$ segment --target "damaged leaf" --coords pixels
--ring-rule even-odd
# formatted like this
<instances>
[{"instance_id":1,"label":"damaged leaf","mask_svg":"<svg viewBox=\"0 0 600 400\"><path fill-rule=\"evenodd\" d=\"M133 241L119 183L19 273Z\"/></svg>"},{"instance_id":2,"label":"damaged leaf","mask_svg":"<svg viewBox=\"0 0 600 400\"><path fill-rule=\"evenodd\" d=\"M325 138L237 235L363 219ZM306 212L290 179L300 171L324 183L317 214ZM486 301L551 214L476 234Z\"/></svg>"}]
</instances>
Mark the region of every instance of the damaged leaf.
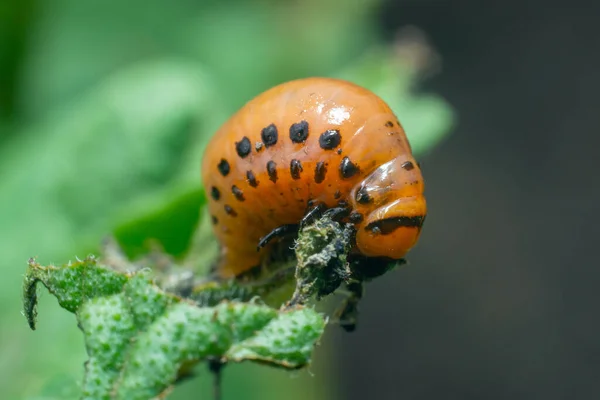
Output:
<instances>
[{"instance_id":1,"label":"damaged leaf","mask_svg":"<svg viewBox=\"0 0 600 400\"><path fill-rule=\"evenodd\" d=\"M313 349L323 332L326 323L322 316L310 308L300 307L282 311L254 302L245 303L224 301L213 307L200 307L195 303L165 292L154 285L148 271L141 270L125 273L114 271L90 256L84 260L60 267L43 267L31 259L25 281L24 292L24 313L31 327L35 328L37 294L36 287L39 281L56 297L62 307L76 314L80 328L83 332L89 357L82 387L82 399L147 399L155 397L168 390L178 378L180 371L202 360L217 360L222 363L232 362L255 361L286 369L297 369L306 366L310 361Z\"/></svg>"}]
</instances>

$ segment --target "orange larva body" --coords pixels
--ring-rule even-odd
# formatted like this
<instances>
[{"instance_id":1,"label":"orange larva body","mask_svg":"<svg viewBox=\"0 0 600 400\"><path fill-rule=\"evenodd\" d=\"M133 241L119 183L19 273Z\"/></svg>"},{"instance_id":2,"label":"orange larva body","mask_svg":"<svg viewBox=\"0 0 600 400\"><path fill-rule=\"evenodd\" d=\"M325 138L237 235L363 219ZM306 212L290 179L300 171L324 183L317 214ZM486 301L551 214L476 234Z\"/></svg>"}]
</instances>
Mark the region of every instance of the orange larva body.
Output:
<instances>
[{"instance_id":1,"label":"orange larva body","mask_svg":"<svg viewBox=\"0 0 600 400\"><path fill-rule=\"evenodd\" d=\"M285 83L266 91L249 102L221 127L207 147L202 166L203 183L209 199L208 206L213 219L215 233L221 245L221 257L217 270L221 277L233 277L259 264L269 248L257 252L257 244L262 237L281 225L298 223L306 213L310 204L323 204L328 207L337 207L342 201L352 212L348 220L356 225L356 251L366 256L399 259L417 242L426 213L426 203L423 194L423 179L402 127L387 104L370 91L345 81L326 78L308 78Z\"/></svg>"}]
</instances>

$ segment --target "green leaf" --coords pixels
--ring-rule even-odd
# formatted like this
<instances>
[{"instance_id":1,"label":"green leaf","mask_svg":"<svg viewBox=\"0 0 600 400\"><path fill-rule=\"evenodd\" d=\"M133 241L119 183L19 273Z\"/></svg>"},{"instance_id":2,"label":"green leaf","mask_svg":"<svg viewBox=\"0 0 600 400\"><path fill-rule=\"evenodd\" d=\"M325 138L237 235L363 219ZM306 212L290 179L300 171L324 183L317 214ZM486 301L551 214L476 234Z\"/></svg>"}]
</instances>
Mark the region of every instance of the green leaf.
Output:
<instances>
[{"instance_id":1,"label":"green leaf","mask_svg":"<svg viewBox=\"0 0 600 400\"><path fill-rule=\"evenodd\" d=\"M76 312L84 301L91 298L113 294L121 290L127 279L127 275L120 275L103 268L96 268L96 259L89 258L82 262L76 262L74 266L58 267L53 266L41 267L32 258L29 262L29 268L25 278L24 291L24 311L31 329L35 329L35 321L37 298L36 286L37 282L42 282L56 298L62 307L71 312Z\"/></svg>"},{"instance_id":2,"label":"green leaf","mask_svg":"<svg viewBox=\"0 0 600 400\"><path fill-rule=\"evenodd\" d=\"M0 218L15 241L28 239L33 225L52 226L52 232L61 231L61 243L77 237L77 246L87 243L94 245L116 225L127 222L148 209L168 204L180 193L197 190L200 182L199 164L205 142L216 125L220 111L209 82L210 78L195 64L172 61L142 63L113 76L86 95L54 112L45 119L26 128L0 150L0 209L7 210ZM166 238L164 234L159 238L168 241L175 252L187 245L186 239ZM180 225L182 232L191 228Z\"/></svg>"},{"instance_id":3,"label":"green leaf","mask_svg":"<svg viewBox=\"0 0 600 400\"><path fill-rule=\"evenodd\" d=\"M201 216L201 208L206 202L203 189L197 189L188 191L179 196L173 194L155 209L150 209L146 214L139 212L137 216L117 226L113 233L126 255L130 258L135 258L148 253L157 243L164 252L176 257L183 257L189 249L194 234Z\"/></svg>"},{"instance_id":4,"label":"green leaf","mask_svg":"<svg viewBox=\"0 0 600 400\"><path fill-rule=\"evenodd\" d=\"M86 374L82 387L83 399L148 399L159 395L171 387L178 377L180 369L206 359L216 359L224 363L230 362L255 361L286 369L302 368L309 364L314 346L324 332L325 324L323 317L310 308L297 307L288 311L280 311L258 303L222 302L213 307L202 307L174 295L166 293L155 286L146 269L122 274L102 264L92 257L61 267L43 267L31 259L24 286L24 313L31 327L35 327L37 294L36 286L39 281L57 298L61 306L76 314L80 328L83 332L89 359L86 363Z\"/></svg>"}]
</instances>

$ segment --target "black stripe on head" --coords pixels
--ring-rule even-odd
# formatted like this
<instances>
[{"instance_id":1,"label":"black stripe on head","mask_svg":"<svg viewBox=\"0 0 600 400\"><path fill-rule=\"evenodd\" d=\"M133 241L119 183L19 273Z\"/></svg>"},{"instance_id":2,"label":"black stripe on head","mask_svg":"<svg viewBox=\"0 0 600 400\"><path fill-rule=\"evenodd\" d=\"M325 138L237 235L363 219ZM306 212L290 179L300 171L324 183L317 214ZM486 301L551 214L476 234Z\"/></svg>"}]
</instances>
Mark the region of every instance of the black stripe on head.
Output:
<instances>
[{"instance_id":1,"label":"black stripe on head","mask_svg":"<svg viewBox=\"0 0 600 400\"><path fill-rule=\"evenodd\" d=\"M425 219L424 215L420 216L412 216L410 217L406 216L394 217L383 219L369 223L365 228L367 230L378 233L384 234L389 234L393 232L400 227L421 228L423 224Z\"/></svg>"}]
</instances>

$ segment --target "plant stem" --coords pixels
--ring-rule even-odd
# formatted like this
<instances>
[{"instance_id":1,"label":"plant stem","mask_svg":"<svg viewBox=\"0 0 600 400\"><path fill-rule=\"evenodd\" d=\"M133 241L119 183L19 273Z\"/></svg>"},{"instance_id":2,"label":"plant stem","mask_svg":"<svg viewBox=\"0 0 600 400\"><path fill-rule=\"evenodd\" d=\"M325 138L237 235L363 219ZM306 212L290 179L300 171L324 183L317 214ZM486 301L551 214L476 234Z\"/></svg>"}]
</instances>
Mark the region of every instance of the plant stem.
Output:
<instances>
[{"instance_id":1,"label":"plant stem","mask_svg":"<svg viewBox=\"0 0 600 400\"><path fill-rule=\"evenodd\" d=\"M213 400L222 400L221 385L222 369L225 364L218 360L210 360L208 366L209 364L209 369L213 375Z\"/></svg>"}]
</instances>

